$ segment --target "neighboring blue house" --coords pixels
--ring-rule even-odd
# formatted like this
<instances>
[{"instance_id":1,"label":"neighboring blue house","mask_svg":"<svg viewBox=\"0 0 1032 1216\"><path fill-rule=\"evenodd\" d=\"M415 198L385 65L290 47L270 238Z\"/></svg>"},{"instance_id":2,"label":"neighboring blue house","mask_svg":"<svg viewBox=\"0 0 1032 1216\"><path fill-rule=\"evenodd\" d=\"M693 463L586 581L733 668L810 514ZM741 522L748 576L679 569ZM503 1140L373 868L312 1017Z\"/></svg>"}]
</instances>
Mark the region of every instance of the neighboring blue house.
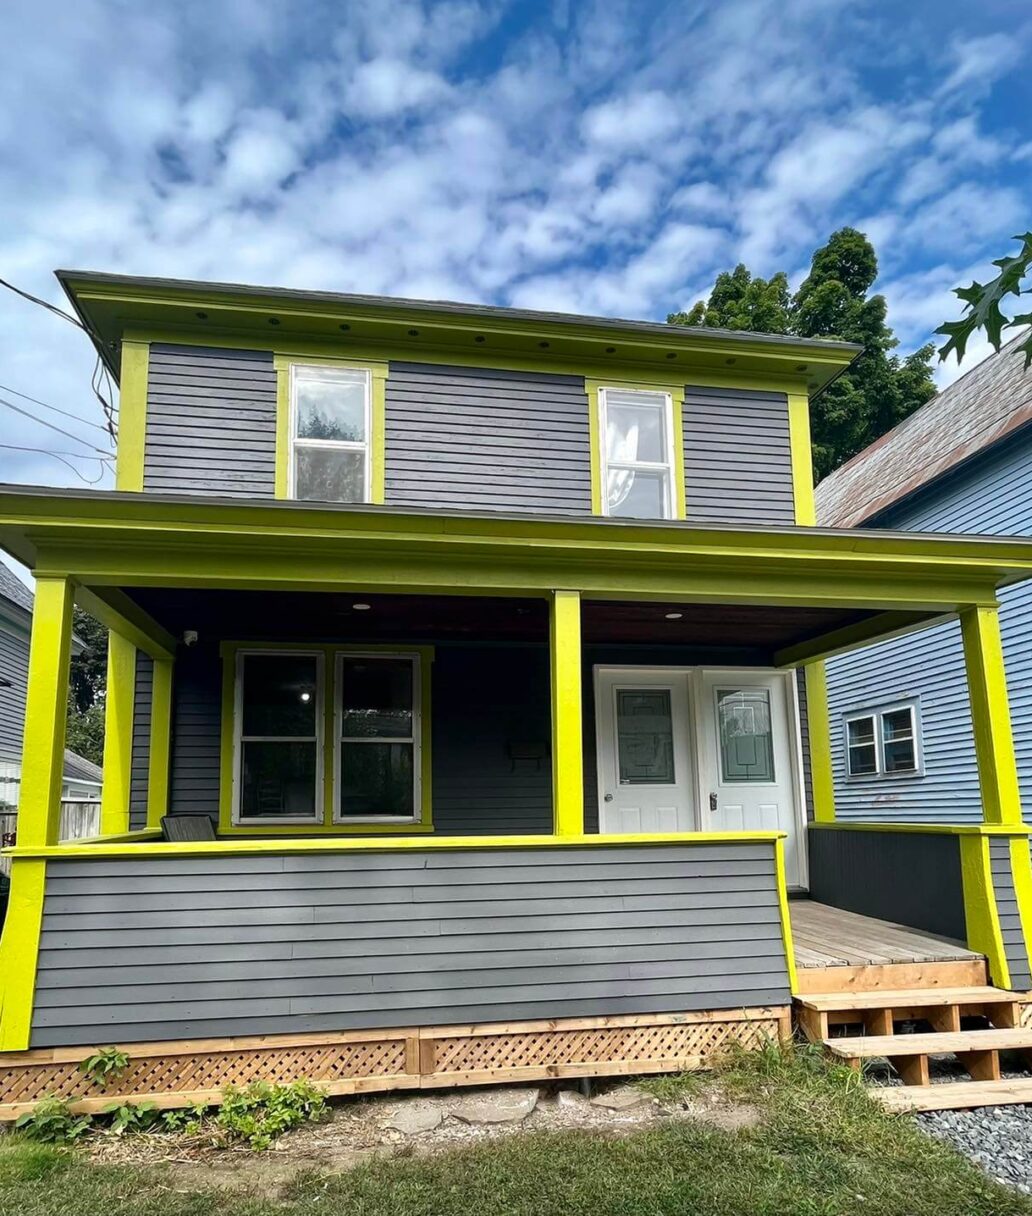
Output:
<instances>
[{"instance_id":1,"label":"neighboring blue house","mask_svg":"<svg viewBox=\"0 0 1032 1216\"><path fill-rule=\"evenodd\" d=\"M1032 536L1032 369L1025 371L1020 334L997 354L983 362L870 447L825 479L816 490L818 523L829 527L872 527L927 532ZM982 815L959 625L954 620L832 659L826 664L837 818L896 821L980 822ZM1001 590L1001 624L1023 803L1032 806L1032 582Z\"/></svg>"}]
</instances>

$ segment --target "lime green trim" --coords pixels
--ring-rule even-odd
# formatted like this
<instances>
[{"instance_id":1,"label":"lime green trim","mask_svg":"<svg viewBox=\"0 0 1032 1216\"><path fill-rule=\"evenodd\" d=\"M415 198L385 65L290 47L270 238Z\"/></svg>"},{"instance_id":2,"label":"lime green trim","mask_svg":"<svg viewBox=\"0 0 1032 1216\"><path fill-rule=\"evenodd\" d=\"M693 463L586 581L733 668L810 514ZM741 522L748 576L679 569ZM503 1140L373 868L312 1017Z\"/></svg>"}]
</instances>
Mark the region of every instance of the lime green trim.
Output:
<instances>
[{"instance_id":1,"label":"lime green trim","mask_svg":"<svg viewBox=\"0 0 1032 1216\"><path fill-rule=\"evenodd\" d=\"M1023 820L999 620L998 607L967 607L960 614L962 636L984 819L989 823L1020 824Z\"/></svg>"},{"instance_id":2,"label":"lime green trim","mask_svg":"<svg viewBox=\"0 0 1032 1216\"><path fill-rule=\"evenodd\" d=\"M960 844L962 877L968 947L986 956L991 980L1001 988L1010 988L1011 983L992 878L988 836L961 835Z\"/></svg>"},{"instance_id":3,"label":"lime green trim","mask_svg":"<svg viewBox=\"0 0 1032 1216\"><path fill-rule=\"evenodd\" d=\"M789 392L788 397L788 411L792 474L796 524L803 526L813 526L817 523L815 502L809 406L809 398L805 392Z\"/></svg>"},{"instance_id":4,"label":"lime green trim","mask_svg":"<svg viewBox=\"0 0 1032 1216\"><path fill-rule=\"evenodd\" d=\"M785 839L778 839L775 843L776 874L781 932L789 981L790 990L793 995L798 992L798 980L793 935L788 897L785 861Z\"/></svg>"},{"instance_id":5,"label":"lime green trim","mask_svg":"<svg viewBox=\"0 0 1032 1216\"><path fill-rule=\"evenodd\" d=\"M18 847L3 852L13 857L60 858L87 857L124 857L232 855L268 852L280 854L388 851L399 849L446 849L450 850L514 848L598 847L632 845L704 845L717 843L750 844L772 844L786 837L786 832L763 831L759 832L708 832L564 836L559 835L465 836L430 835L424 838L408 837L397 838L365 836L271 840L267 839L238 839L209 842L167 842L82 845L81 841L30 849Z\"/></svg>"},{"instance_id":6,"label":"lime green trim","mask_svg":"<svg viewBox=\"0 0 1032 1216\"><path fill-rule=\"evenodd\" d=\"M89 844L100 843L105 845L124 842L146 842L160 839L162 835L161 827L149 827L120 833L76 839L76 844Z\"/></svg>"},{"instance_id":7,"label":"lime green trim","mask_svg":"<svg viewBox=\"0 0 1032 1216\"><path fill-rule=\"evenodd\" d=\"M560 837L575 837L584 835L583 727L582 720L583 680L582 666L580 594L574 591L556 590L553 595L550 611L550 645L552 728L552 776L554 833Z\"/></svg>"},{"instance_id":8,"label":"lime green trim","mask_svg":"<svg viewBox=\"0 0 1032 1216\"><path fill-rule=\"evenodd\" d=\"M224 641L219 645L222 664L219 831L223 835L292 837L297 836L400 835L432 833L432 671L435 647L379 643L324 644ZM234 822L234 789L236 773L235 722L237 654L261 650L309 652L321 656L323 669L322 774L322 814L320 823L277 823L239 824ZM334 804L336 744L336 655L353 653L409 654L418 657L420 692L420 817L412 823L381 824L376 822L342 823L334 821Z\"/></svg>"},{"instance_id":9,"label":"lime green trim","mask_svg":"<svg viewBox=\"0 0 1032 1216\"><path fill-rule=\"evenodd\" d=\"M9 901L0 944L0 1052L22 1051L29 1048L46 876L46 861L42 859L19 857L12 859Z\"/></svg>"},{"instance_id":10,"label":"lime green trim","mask_svg":"<svg viewBox=\"0 0 1032 1216\"><path fill-rule=\"evenodd\" d=\"M658 379L625 379L616 374L603 377L585 377L585 390L588 400L592 514L605 515L602 480L604 438L601 433L601 391L608 388L626 391L664 392L671 397L671 428L673 499L674 519L681 521L687 519L685 492L685 461L683 425L684 384Z\"/></svg>"},{"instance_id":11,"label":"lime green trim","mask_svg":"<svg viewBox=\"0 0 1032 1216\"><path fill-rule=\"evenodd\" d=\"M1032 827L1020 825L969 824L922 823L910 822L877 822L853 820L837 820L833 822L813 822L807 826L811 829L870 832L929 834L987 837L1001 836L1028 839L1032 834Z\"/></svg>"},{"instance_id":12,"label":"lime green trim","mask_svg":"<svg viewBox=\"0 0 1032 1216\"><path fill-rule=\"evenodd\" d=\"M585 379L585 386L588 402L590 476L591 509L594 516L604 515L602 492L602 475L601 426L600 415L601 407L598 381Z\"/></svg>"},{"instance_id":13,"label":"lime green trim","mask_svg":"<svg viewBox=\"0 0 1032 1216\"><path fill-rule=\"evenodd\" d=\"M35 586L23 742L18 824L18 839L22 845L47 845L56 843L59 837L61 796L63 777L73 612L73 589L71 581L65 578L38 578Z\"/></svg>"},{"instance_id":14,"label":"lime green trim","mask_svg":"<svg viewBox=\"0 0 1032 1216\"><path fill-rule=\"evenodd\" d=\"M775 666L792 667L810 663L866 646L873 640L883 641L927 628L943 619L941 615L916 618L913 612L886 612L795 644L774 653Z\"/></svg>"},{"instance_id":15,"label":"lime green trim","mask_svg":"<svg viewBox=\"0 0 1032 1216\"><path fill-rule=\"evenodd\" d=\"M144 487L144 466L147 411L147 397L149 346L147 341L123 340L119 384L119 406L115 485L117 490L142 491Z\"/></svg>"},{"instance_id":16,"label":"lime green trim","mask_svg":"<svg viewBox=\"0 0 1032 1216\"><path fill-rule=\"evenodd\" d=\"M106 835L128 831L132 758L133 726L136 674L136 647L118 633L109 632L103 761L103 784L101 796L101 834Z\"/></svg>"},{"instance_id":17,"label":"lime green trim","mask_svg":"<svg viewBox=\"0 0 1032 1216\"><path fill-rule=\"evenodd\" d=\"M823 661L808 663L804 671L806 706L814 818L819 825L835 821L835 798L826 671Z\"/></svg>"},{"instance_id":18,"label":"lime green trim","mask_svg":"<svg viewBox=\"0 0 1032 1216\"><path fill-rule=\"evenodd\" d=\"M302 355L278 351L273 355L277 378L276 450L274 491L276 499L290 499L291 424L290 369L296 365L320 365L364 371L370 373L370 403L369 470L370 504L381 505L385 502L386 462L385 436L386 420L386 382L389 372L389 363L372 359L359 360L332 356L324 350L322 355Z\"/></svg>"},{"instance_id":19,"label":"lime green trim","mask_svg":"<svg viewBox=\"0 0 1032 1216\"><path fill-rule=\"evenodd\" d=\"M176 639L139 606L131 597L115 587L91 588L76 586L74 599L78 605L111 631L115 632L157 661L170 661L175 657Z\"/></svg>"},{"instance_id":20,"label":"lime green trim","mask_svg":"<svg viewBox=\"0 0 1032 1216\"><path fill-rule=\"evenodd\" d=\"M171 729L173 663L168 660L155 660L153 666L148 753L147 804L147 823L149 828L155 829L160 828L160 821L168 812L169 777Z\"/></svg>"},{"instance_id":21,"label":"lime green trim","mask_svg":"<svg viewBox=\"0 0 1032 1216\"><path fill-rule=\"evenodd\" d=\"M1029 842L1026 838L1012 837L1009 844L1010 862L1015 895L1018 907L1024 945L1026 962L1032 971L1032 859Z\"/></svg>"}]
</instances>

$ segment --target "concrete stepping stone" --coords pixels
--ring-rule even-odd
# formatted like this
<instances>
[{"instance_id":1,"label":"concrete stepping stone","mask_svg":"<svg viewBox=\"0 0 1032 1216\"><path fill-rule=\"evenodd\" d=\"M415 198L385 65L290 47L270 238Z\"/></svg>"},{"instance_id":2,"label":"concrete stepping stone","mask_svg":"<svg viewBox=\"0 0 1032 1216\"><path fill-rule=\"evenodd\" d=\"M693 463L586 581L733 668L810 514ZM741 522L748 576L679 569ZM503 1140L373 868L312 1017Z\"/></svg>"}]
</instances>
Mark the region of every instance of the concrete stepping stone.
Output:
<instances>
[{"instance_id":1,"label":"concrete stepping stone","mask_svg":"<svg viewBox=\"0 0 1032 1216\"><path fill-rule=\"evenodd\" d=\"M519 1122L527 1118L536 1107L540 1093L538 1089L519 1089L498 1090L466 1100L451 1108L451 1115L463 1122L476 1125L489 1125Z\"/></svg>"},{"instance_id":2,"label":"concrete stepping stone","mask_svg":"<svg viewBox=\"0 0 1032 1216\"><path fill-rule=\"evenodd\" d=\"M415 1135L436 1129L443 1120L443 1114L438 1107L428 1102L410 1101L399 1107L386 1126L407 1136Z\"/></svg>"},{"instance_id":3,"label":"concrete stepping stone","mask_svg":"<svg viewBox=\"0 0 1032 1216\"><path fill-rule=\"evenodd\" d=\"M605 1093L597 1095L590 1100L593 1106L600 1107L615 1112L624 1112L652 1102L652 1097L632 1085L623 1085Z\"/></svg>"}]
</instances>

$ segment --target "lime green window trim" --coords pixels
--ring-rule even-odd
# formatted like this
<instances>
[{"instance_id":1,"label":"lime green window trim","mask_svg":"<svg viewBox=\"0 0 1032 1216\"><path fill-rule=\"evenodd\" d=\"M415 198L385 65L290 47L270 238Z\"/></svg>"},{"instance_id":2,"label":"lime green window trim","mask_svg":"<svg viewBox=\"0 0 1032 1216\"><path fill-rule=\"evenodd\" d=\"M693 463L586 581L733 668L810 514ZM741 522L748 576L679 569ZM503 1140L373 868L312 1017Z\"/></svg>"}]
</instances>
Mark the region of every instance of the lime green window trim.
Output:
<instances>
[{"instance_id":1,"label":"lime green window trim","mask_svg":"<svg viewBox=\"0 0 1032 1216\"><path fill-rule=\"evenodd\" d=\"M585 377L585 391L588 398L591 487L591 507L593 515L607 515L605 479L605 437L603 425L605 389L627 392L665 393L669 399L667 424L669 429L671 487L670 491L671 519L686 520L685 461L683 427L684 384L640 379L623 380L618 377L597 378Z\"/></svg>"},{"instance_id":2,"label":"lime green window trim","mask_svg":"<svg viewBox=\"0 0 1032 1216\"><path fill-rule=\"evenodd\" d=\"M432 704L431 679L434 647L384 644L312 645L304 643L224 642L220 648L223 665L220 761L220 801L219 830L223 835L270 836L432 833L432 797L431 710ZM320 668L320 694L317 712L318 725L317 814L303 821L287 822L280 820L238 822L236 812L240 714L238 673L240 656L248 654L301 654L318 656ZM360 654L407 657L414 659L419 726L418 755L418 805L413 820L392 821L382 816L342 821L336 814L339 684L340 657Z\"/></svg>"},{"instance_id":3,"label":"lime green window trim","mask_svg":"<svg viewBox=\"0 0 1032 1216\"><path fill-rule=\"evenodd\" d=\"M385 440L386 410L386 383L389 369L387 361L372 359L350 360L310 354L274 353L274 361L277 377L277 410L276 431L275 498L288 499L292 497L291 478L293 434L292 368L318 366L365 372L370 376L369 432L367 439L368 483L368 503L382 505L386 498Z\"/></svg>"},{"instance_id":4,"label":"lime green window trim","mask_svg":"<svg viewBox=\"0 0 1032 1216\"><path fill-rule=\"evenodd\" d=\"M144 461L146 428L149 342L125 339L122 344L121 367L119 382L119 415L115 489L122 491L142 491L144 487Z\"/></svg>"}]
</instances>

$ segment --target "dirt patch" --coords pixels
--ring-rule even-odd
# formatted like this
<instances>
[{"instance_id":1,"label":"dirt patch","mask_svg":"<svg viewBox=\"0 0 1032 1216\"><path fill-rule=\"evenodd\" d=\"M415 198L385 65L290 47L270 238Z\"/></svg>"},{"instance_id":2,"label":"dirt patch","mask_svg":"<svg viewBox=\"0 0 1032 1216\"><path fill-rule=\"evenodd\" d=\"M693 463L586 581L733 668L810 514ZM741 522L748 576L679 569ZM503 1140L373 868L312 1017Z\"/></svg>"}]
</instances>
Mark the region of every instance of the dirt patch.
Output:
<instances>
[{"instance_id":1,"label":"dirt patch","mask_svg":"<svg viewBox=\"0 0 1032 1216\"><path fill-rule=\"evenodd\" d=\"M301 1127L283 1136L265 1153L220 1145L213 1128L191 1136L156 1133L119 1136L105 1132L90 1138L85 1148L96 1162L167 1166L176 1190L190 1191L206 1185L233 1191L251 1191L266 1196L280 1194L301 1172L341 1172L382 1155L428 1156L471 1144L527 1132L581 1129L605 1135L623 1135L674 1118L692 1118L729 1131L753 1127L762 1119L756 1107L734 1102L715 1085L700 1088L681 1102L663 1102L644 1094L632 1103L625 1098L630 1085L592 1087L596 1095L619 1091L623 1096L616 1109L588 1100L575 1084L541 1086L536 1103L525 1100L526 1114L509 1122L467 1122L461 1117L475 1103L487 1103L500 1092L496 1089L455 1091L439 1095L389 1095L341 1100L333 1105L330 1119ZM531 1097L533 1089L509 1091Z\"/></svg>"}]
</instances>

